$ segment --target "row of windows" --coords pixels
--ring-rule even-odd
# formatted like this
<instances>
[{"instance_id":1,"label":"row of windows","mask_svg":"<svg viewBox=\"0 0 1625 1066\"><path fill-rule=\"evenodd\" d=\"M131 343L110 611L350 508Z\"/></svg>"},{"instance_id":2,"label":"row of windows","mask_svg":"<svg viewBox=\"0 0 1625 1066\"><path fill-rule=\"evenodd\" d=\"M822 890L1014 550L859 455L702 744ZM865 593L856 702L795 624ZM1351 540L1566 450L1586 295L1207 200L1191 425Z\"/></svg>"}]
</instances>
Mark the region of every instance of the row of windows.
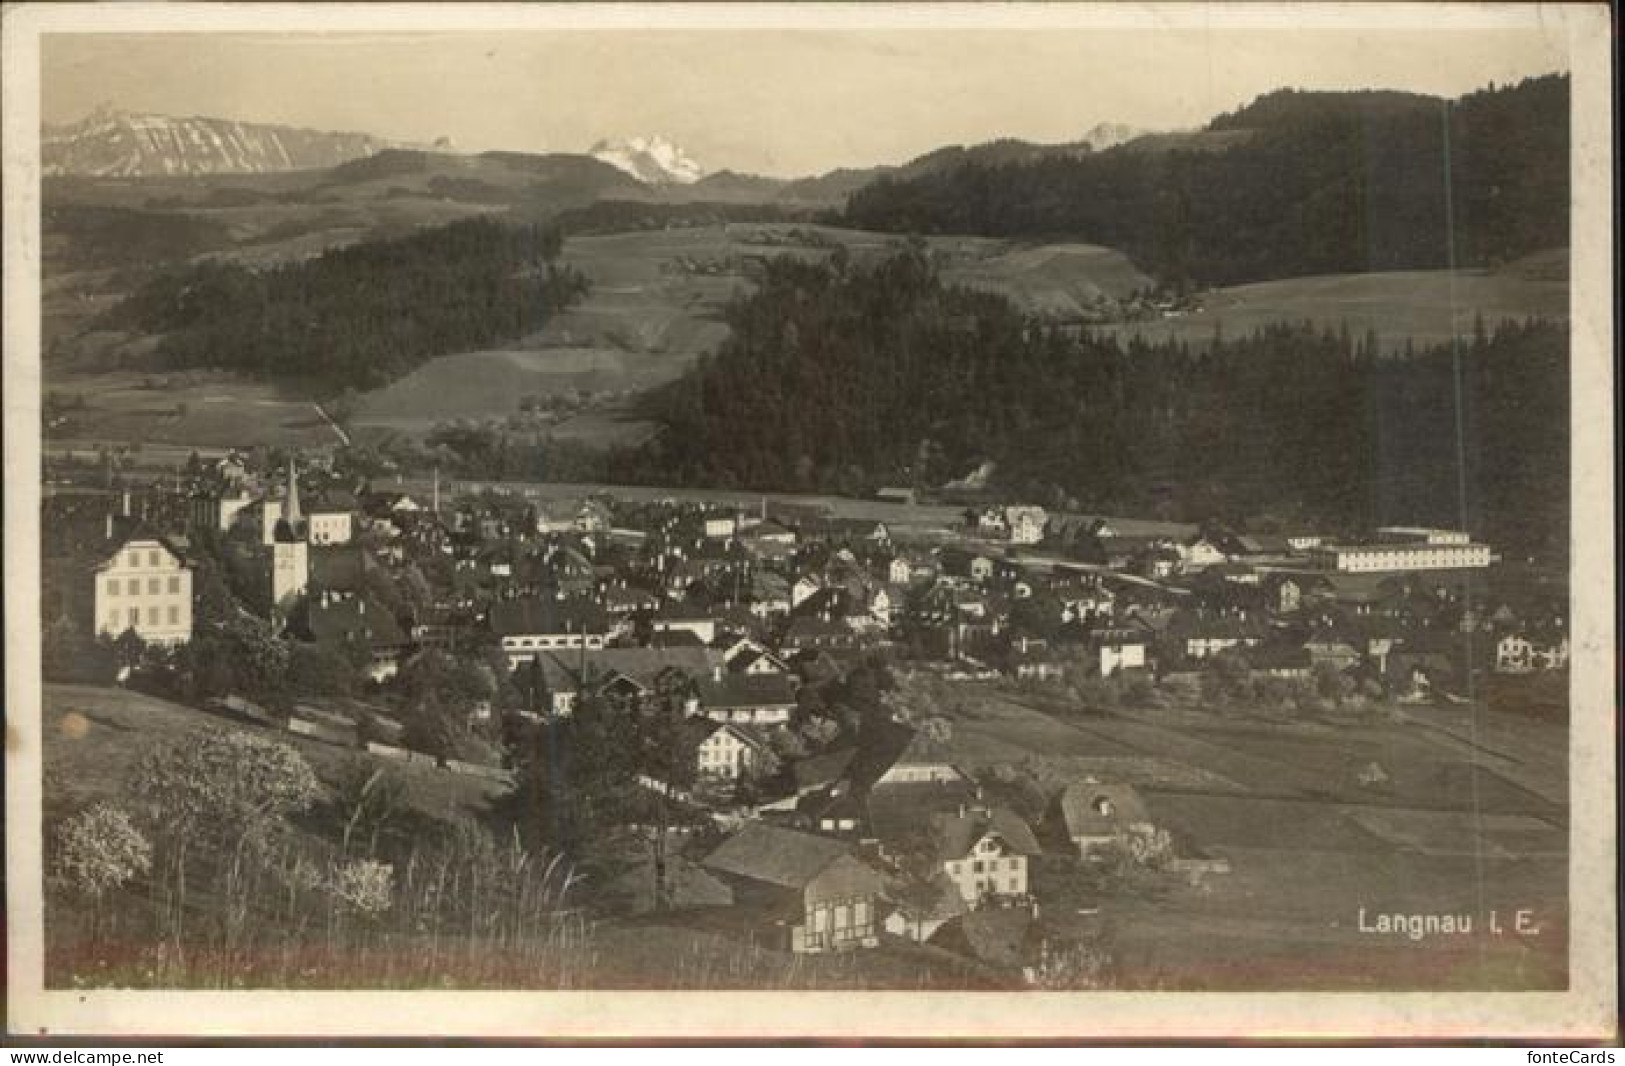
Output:
<instances>
[{"instance_id":1,"label":"row of windows","mask_svg":"<svg viewBox=\"0 0 1625 1066\"><path fill-rule=\"evenodd\" d=\"M528 648L581 647L583 638L579 635L560 637L519 637L507 638L509 647ZM596 646L602 642L602 637L594 635L586 638L588 647Z\"/></svg>"},{"instance_id":2,"label":"row of windows","mask_svg":"<svg viewBox=\"0 0 1625 1066\"><path fill-rule=\"evenodd\" d=\"M813 932L820 933L832 928L837 934L852 929L864 929L869 926L871 920L870 905L867 900L859 900L849 904L841 904L833 907L821 906L814 908L810 915L810 924Z\"/></svg>"},{"instance_id":3,"label":"row of windows","mask_svg":"<svg viewBox=\"0 0 1625 1066\"><path fill-rule=\"evenodd\" d=\"M106 582L106 595L117 596L122 593L130 595L141 595L141 578L131 578L121 582L120 578L108 578ZM146 578L146 594L155 595L160 593L164 579L156 577ZM179 594L181 590L181 580L179 576L169 576L167 580L167 593L172 594Z\"/></svg>"},{"instance_id":4,"label":"row of windows","mask_svg":"<svg viewBox=\"0 0 1625 1066\"><path fill-rule=\"evenodd\" d=\"M1000 860L994 859L983 861L974 861L970 863L972 873L977 874L998 872ZM1012 871L1019 870L1022 862L1020 857L1004 859L1004 869ZM949 862L947 866L950 874L958 876L966 864L962 862Z\"/></svg>"},{"instance_id":5,"label":"row of windows","mask_svg":"<svg viewBox=\"0 0 1625 1066\"><path fill-rule=\"evenodd\" d=\"M121 625L133 627L141 624L142 610L138 607L131 607L124 611L114 610L108 614L104 629L117 630ZM149 607L146 611L146 625L153 626L164 624L175 626L180 624L180 612L178 606L172 605L163 610L158 607Z\"/></svg>"},{"instance_id":6,"label":"row of windows","mask_svg":"<svg viewBox=\"0 0 1625 1066\"><path fill-rule=\"evenodd\" d=\"M164 553L158 550L149 550L144 553L140 550L130 550L127 554L127 565L131 568L141 568L143 555L145 556L147 567L155 568L161 566Z\"/></svg>"}]
</instances>

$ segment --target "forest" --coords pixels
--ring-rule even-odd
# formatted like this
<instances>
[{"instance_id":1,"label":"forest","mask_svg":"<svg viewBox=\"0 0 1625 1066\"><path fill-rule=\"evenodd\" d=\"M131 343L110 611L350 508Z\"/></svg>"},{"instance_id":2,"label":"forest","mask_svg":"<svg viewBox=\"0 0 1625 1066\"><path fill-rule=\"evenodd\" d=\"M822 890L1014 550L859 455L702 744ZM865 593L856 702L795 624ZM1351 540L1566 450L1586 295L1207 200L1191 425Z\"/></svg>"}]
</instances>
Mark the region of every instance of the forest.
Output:
<instances>
[{"instance_id":1,"label":"forest","mask_svg":"<svg viewBox=\"0 0 1625 1066\"><path fill-rule=\"evenodd\" d=\"M108 312L103 326L162 336L155 357L168 368L221 367L259 378L301 378L323 393L376 387L406 373L430 358L518 338L534 331L587 292L587 278L558 261L564 243L557 230L539 226L512 226L481 219L455 223L399 238L362 243L262 272L220 262L200 262L156 277Z\"/></svg>"},{"instance_id":2,"label":"forest","mask_svg":"<svg viewBox=\"0 0 1625 1066\"><path fill-rule=\"evenodd\" d=\"M837 256L825 264L773 261L758 291L729 308L730 340L654 400L666 430L641 451L610 457L605 474L612 479L865 495L884 483L936 488L990 460L996 464L996 493L1053 506L1191 520L1309 522L1355 531L1383 522L1434 523L1480 531L1499 546L1560 556L1565 549L1568 475L1568 336L1565 324L1538 321L1481 325L1455 345L1385 355L1379 338L1285 323L1245 337L1217 338L1209 350L1080 336L1032 324L1000 297L943 285L923 248L859 269Z\"/></svg>"},{"instance_id":3,"label":"forest","mask_svg":"<svg viewBox=\"0 0 1625 1066\"><path fill-rule=\"evenodd\" d=\"M1061 154L994 165L980 160L872 183L851 195L843 220L847 226L903 233L965 233L1007 238L1080 240L1119 248L1170 287L1216 286L1315 274L1493 265L1568 242L1569 78L1550 74L1508 87L1488 88L1454 101L1397 93L1328 93L1281 90L1211 122L1203 137L1169 148L1124 146L1096 154Z\"/></svg>"}]
</instances>

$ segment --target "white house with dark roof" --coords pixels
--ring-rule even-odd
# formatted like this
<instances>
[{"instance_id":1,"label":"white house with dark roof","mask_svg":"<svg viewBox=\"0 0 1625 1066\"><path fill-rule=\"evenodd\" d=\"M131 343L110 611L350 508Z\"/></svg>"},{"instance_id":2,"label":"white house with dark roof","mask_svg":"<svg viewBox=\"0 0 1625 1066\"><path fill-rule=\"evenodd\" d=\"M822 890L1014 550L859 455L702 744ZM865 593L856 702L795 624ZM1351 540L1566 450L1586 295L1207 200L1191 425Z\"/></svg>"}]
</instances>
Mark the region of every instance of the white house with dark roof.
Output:
<instances>
[{"instance_id":1,"label":"white house with dark roof","mask_svg":"<svg viewBox=\"0 0 1625 1066\"><path fill-rule=\"evenodd\" d=\"M966 903L974 905L998 897L1025 897L1028 893L1028 857L1042 852L1030 827L1011 810L996 807L962 811L956 814L940 814L932 818L930 827L937 860Z\"/></svg>"},{"instance_id":2,"label":"white house with dark roof","mask_svg":"<svg viewBox=\"0 0 1625 1066\"><path fill-rule=\"evenodd\" d=\"M173 645L189 642L193 624L192 570L174 539L137 533L122 543L97 566L94 576L94 614L97 632L114 637L131 630L146 643Z\"/></svg>"}]
</instances>

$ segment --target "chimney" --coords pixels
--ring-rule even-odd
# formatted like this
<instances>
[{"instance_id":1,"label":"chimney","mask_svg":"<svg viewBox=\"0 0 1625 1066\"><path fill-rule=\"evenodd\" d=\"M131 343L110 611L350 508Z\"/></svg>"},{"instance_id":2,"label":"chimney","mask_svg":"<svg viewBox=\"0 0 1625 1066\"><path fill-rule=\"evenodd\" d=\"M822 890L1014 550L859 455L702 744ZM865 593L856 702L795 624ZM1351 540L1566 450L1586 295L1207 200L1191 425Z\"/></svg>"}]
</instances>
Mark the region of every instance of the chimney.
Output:
<instances>
[{"instance_id":1,"label":"chimney","mask_svg":"<svg viewBox=\"0 0 1625 1066\"><path fill-rule=\"evenodd\" d=\"M108 511L105 517L105 539L111 541L114 537L114 517L112 512Z\"/></svg>"},{"instance_id":2,"label":"chimney","mask_svg":"<svg viewBox=\"0 0 1625 1066\"><path fill-rule=\"evenodd\" d=\"M713 665L712 673L713 681L720 683L723 681L723 666L719 664Z\"/></svg>"},{"instance_id":3,"label":"chimney","mask_svg":"<svg viewBox=\"0 0 1625 1066\"><path fill-rule=\"evenodd\" d=\"M121 513L124 518L129 518L131 515L131 501L129 489L125 488L122 494Z\"/></svg>"}]
</instances>

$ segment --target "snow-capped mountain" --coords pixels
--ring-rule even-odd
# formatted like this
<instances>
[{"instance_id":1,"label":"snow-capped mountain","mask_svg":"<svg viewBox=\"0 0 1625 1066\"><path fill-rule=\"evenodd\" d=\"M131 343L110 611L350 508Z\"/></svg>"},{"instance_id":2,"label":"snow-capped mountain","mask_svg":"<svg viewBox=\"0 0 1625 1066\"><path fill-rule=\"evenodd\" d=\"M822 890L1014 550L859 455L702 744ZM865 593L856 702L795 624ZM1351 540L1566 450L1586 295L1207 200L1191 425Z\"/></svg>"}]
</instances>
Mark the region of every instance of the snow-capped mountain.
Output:
<instances>
[{"instance_id":1,"label":"snow-capped mountain","mask_svg":"<svg viewBox=\"0 0 1625 1066\"><path fill-rule=\"evenodd\" d=\"M1080 139L1082 143L1088 144L1093 151L1102 151L1130 141L1145 135L1151 131L1134 127L1121 123L1101 122L1090 129Z\"/></svg>"},{"instance_id":2,"label":"snow-capped mountain","mask_svg":"<svg viewBox=\"0 0 1625 1066\"><path fill-rule=\"evenodd\" d=\"M103 106L75 124L42 127L41 154L44 175L141 176L258 173L330 167L371 155L394 144L365 134L318 131L203 117L178 117L122 111Z\"/></svg>"},{"instance_id":3,"label":"snow-capped mountain","mask_svg":"<svg viewBox=\"0 0 1625 1066\"><path fill-rule=\"evenodd\" d=\"M705 170L679 146L660 136L652 136L618 140L601 140L591 148L589 154L649 184L692 184L705 176Z\"/></svg>"}]
</instances>

